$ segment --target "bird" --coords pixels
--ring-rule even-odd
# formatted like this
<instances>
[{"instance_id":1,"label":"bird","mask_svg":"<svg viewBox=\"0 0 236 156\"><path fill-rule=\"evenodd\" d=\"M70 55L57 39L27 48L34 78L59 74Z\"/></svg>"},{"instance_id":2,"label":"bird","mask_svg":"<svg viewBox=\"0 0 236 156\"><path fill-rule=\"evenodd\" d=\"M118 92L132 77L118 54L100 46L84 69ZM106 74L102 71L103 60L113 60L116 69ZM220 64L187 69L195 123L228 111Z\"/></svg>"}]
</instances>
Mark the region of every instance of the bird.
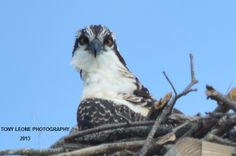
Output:
<instances>
[{"instance_id":1,"label":"bird","mask_svg":"<svg viewBox=\"0 0 236 156\"><path fill-rule=\"evenodd\" d=\"M150 116L150 111L153 106L153 104L158 101L149 93L149 91L129 69L118 48L115 34L110 29L103 25L90 25L77 32L72 54L72 60L71 62L77 71L78 71L83 82L83 88L80 103L77 112L77 124L80 130L87 129L107 124L148 120Z\"/></svg>"}]
</instances>

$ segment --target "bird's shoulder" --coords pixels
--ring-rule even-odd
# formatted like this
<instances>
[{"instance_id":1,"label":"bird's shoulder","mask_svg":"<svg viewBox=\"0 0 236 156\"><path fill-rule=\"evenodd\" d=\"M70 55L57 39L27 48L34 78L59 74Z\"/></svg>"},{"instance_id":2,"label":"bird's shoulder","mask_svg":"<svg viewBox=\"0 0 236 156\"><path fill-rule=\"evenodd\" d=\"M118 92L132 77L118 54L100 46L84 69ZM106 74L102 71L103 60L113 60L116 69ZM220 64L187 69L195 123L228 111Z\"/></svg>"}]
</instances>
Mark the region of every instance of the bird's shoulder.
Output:
<instances>
[{"instance_id":1,"label":"bird's shoulder","mask_svg":"<svg viewBox=\"0 0 236 156\"><path fill-rule=\"evenodd\" d=\"M156 99L152 96L147 88L143 85L142 85L138 79L139 78L135 78L136 82L135 80L136 89L131 93L133 94L129 94L124 96L125 100L126 100L134 104L139 105L145 107L152 107L154 103L155 101L156 103Z\"/></svg>"}]
</instances>

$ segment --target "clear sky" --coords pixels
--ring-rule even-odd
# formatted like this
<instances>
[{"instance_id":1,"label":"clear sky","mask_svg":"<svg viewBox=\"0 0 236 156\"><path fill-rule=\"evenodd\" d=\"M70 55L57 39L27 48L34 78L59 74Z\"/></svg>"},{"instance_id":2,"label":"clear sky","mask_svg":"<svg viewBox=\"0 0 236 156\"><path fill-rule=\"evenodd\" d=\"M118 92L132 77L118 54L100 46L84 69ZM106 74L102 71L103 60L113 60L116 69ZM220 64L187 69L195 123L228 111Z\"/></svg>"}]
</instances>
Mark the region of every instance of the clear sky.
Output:
<instances>
[{"instance_id":1,"label":"clear sky","mask_svg":"<svg viewBox=\"0 0 236 156\"><path fill-rule=\"evenodd\" d=\"M157 99L172 90L161 72L165 70L179 92L189 83L190 78L189 65L189 52L193 53L195 60L195 68L196 76L199 81L198 91L180 99L175 106L188 115L211 111L216 106L215 102L207 100L204 94L206 83L211 85L225 94L232 81L232 86L236 86L236 68L235 64L236 52L236 1L232 0L221 1L215 0L200 0L196 1L182 0L149 0L145 1L129 0L118 1L104 0L97 1L67 0L19 0L0 0L0 7L0 93L0 127L31 127L35 126L44 127L54 126L71 127L76 124L76 113L82 88L82 83L78 74L70 63L76 31L90 24L102 24L107 26L116 34L118 46L130 69L150 91ZM0 131L0 149L33 148L45 148L69 132L6 132ZM20 141L20 136L31 136L31 141Z\"/></svg>"}]
</instances>

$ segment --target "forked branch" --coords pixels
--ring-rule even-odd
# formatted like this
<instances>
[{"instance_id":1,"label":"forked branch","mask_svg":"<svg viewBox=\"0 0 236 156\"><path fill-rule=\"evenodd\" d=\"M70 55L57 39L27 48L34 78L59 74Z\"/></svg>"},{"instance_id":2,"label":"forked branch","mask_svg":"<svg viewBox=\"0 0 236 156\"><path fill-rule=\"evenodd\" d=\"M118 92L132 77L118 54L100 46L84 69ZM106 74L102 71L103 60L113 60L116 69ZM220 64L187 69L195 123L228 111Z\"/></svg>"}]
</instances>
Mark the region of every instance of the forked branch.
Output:
<instances>
[{"instance_id":1,"label":"forked branch","mask_svg":"<svg viewBox=\"0 0 236 156\"><path fill-rule=\"evenodd\" d=\"M148 152L151 147L152 147L153 141L154 136L156 132L160 127L161 123L166 120L169 114L171 114L173 108L177 100L181 97L188 94L189 93L193 91L197 91L197 89L192 89L192 86L198 83L198 82L195 77L194 67L193 60L193 56L194 55L190 54L190 59L191 81L187 86L182 92L178 94L173 84L168 77L164 71L164 75L171 86L175 94L174 98L173 96L169 103L163 110L163 111L160 116L158 116L148 136L146 140L146 142L142 148L139 153L139 156L143 156L147 155Z\"/></svg>"}]
</instances>

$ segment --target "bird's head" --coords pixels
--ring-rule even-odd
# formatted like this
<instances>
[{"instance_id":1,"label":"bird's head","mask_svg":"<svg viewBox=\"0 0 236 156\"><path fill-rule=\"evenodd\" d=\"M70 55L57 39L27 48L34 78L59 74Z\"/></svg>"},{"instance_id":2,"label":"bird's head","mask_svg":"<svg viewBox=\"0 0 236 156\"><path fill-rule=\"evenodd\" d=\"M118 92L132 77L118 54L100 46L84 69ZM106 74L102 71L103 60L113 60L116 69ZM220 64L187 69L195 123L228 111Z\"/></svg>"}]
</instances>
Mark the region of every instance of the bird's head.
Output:
<instances>
[{"instance_id":1,"label":"bird's head","mask_svg":"<svg viewBox=\"0 0 236 156\"><path fill-rule=\"evenodd\" d=\"M116 43L115 35L106 27L102 25L90 25L81 30L77 33L73 51L72 54L72 62L78 70L90 70L95 68L95 66L99 66L100 64L104 64L110 67L109 63L116 63L120 62L125 68L126 66L125 62L124 60L118 51Z\"/></svg>"}]
</instances>

